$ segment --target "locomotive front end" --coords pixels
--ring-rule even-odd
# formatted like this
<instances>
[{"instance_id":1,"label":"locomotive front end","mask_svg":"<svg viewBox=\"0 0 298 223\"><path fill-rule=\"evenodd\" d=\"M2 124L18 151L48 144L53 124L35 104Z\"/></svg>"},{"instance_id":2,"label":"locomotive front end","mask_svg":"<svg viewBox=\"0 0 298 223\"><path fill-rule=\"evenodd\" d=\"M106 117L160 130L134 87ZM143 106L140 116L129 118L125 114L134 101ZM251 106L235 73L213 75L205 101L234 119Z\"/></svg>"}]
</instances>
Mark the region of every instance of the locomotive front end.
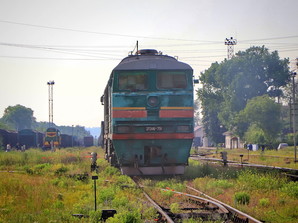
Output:
<instances>
[{"instance_id":1,"label":"locomotive front end","mask_svg":"<svg viewBox=\"0 0 298 223\"><path fill-rule=\"evenodd\" d=\"M107 156L112 165L116 165L120 166L122 173L129 175L150 175L183 174L185 168L188 164L188 160L193 138L193 72L190 66L184 63L178 62L175 58L155 53L147 50L146 53L142 53L125 58L113 71L104 95L105 112L104 137L104 145Z\"/></svg>"}]
</instances>

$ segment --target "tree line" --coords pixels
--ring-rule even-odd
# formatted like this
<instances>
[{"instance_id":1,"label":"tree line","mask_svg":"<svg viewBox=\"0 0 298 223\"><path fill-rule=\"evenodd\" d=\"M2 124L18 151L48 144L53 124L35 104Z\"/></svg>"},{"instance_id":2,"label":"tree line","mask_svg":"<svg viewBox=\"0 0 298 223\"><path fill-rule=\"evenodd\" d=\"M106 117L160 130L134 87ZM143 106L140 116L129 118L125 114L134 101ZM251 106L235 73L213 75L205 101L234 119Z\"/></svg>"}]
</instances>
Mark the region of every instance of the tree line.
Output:
<instances>
[{"instance_id":1,"label":"tree line","mask_svg":"<svg viewBox=\"0 0 298 223\"><path fill-rule=\"evenodd\" d=\"M33 110L22 105L18 104L19 105L12 106L8 106L4 111L2 118L0 118L0 129L3 129L13 131L18 131L24 129L30 129L35 130L41 132L45 132L48 127L49 127L49 123L47 122L37 122L35 117L33 115ZM85 136L89 136L90 132L85 130L84 126L75 125L77 126L58 126L53 123L53 127L59 129L62 134L74 135L75 136L79 138L83 138Z\"/></svg>"},{"instance_id":2,"label":"tree line","mask_svg":"<svg viewBox=\"0 0 298 223\"><path fill-rule=\"evenodd\" d=\"M197 92L202 113L202 117L201 122L209 139L215 143L224 143L224 138L223 133L229 131L238 136L245 142L250 143L269 144L273 144L283 140L287 140L288 135L291 131L288 102L293 99L291 97L292 81L292 73L289 69L289 59L280 59L277 51L270 52L265 46L259 47L254 46L244 51L240 51L231 59L213 63L210 68L201 73L200 80L202 87Z\"/></svg>"}]
</instances>

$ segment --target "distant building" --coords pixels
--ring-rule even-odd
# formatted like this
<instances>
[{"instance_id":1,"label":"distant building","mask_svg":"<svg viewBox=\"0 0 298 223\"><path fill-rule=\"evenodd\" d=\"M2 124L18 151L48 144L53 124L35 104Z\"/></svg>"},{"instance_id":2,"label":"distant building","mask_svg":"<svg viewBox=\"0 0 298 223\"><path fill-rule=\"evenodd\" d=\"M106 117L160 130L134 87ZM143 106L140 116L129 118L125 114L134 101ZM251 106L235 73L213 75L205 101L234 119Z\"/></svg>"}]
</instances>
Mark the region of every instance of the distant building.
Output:
<instances>
[{"instance_id":1,"label":"distant building","mask_svg":"<svg viewBox=\"0 0 298 223\"><path fill-rule=\"evenodd\" d=\"M231 132L228 131L222 134L225 136L225 147L226 149L230 149L243 148L244 147L244 143L240 140L240 138L236 136Z\"/></svg>"},{"instance_id":2,"label":"distant building","mask_svg":"<svg viewBox=\"0 0 298 223\"><path fill-rule=\"evenodd\" d=\"M205 134L203 126L196 126L194 129L194 135L193 146L196 147L207 147L211 146L211 143L209 141L207 136L205 136Z\"/></svg>"}]
</instances>

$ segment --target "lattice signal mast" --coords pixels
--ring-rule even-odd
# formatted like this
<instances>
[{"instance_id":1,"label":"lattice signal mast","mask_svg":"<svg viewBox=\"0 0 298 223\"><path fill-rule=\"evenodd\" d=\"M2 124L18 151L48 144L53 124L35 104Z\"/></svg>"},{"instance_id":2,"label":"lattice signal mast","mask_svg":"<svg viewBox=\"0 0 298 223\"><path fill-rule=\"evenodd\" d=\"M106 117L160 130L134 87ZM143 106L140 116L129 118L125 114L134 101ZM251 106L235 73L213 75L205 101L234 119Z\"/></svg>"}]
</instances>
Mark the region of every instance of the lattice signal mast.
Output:
<instances>
[{"instance_id":1,"label":"lattice signal mast","mask_svg":"<svg viewBox=\"0 0 298 223\"><path fill-rule=\"evenodd\" d=\"M48 89L49 93L49 127L52 127L53 125L53 85L56 83L53 81L48 81L47 84L49 87Z\"/></svg>"},{"instance_id":2,"label":"lattice signal mast","mask_svg":"<svg viewBox=\"0 0 298 223\"><path fill-rule=\"evenodd\" d=\"M230 37L230 39L226 38L225 43L226 46L227 44L227 58L230 59L234 56L234 45L238 44L237 43L237 40L235 39L232 38L234 37Z\"/></svg>"}]
</instances>

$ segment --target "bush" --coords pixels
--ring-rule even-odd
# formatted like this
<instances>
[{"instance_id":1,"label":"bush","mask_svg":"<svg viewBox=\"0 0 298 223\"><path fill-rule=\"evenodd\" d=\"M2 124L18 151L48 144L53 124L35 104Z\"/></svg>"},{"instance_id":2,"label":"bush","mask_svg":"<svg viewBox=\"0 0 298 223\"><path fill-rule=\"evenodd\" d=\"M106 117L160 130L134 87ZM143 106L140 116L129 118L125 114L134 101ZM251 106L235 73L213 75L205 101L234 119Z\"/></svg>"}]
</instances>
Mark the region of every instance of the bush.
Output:
<instances>
[{"instance_id":1,"label":"bush","mask_svg":"<svg viewBox=\"0 0 298 223\"><path fill-rule=\"evenodd\" d=\"M115 195L115 192L113 187L107 187L109 188L104 188L99 191L99 193L98 197L100 202L105 203L110 202L114 199Z\"/></svg>"},{"instance_id":2,"label":"bush","mask_svg":"<svg viewBox=\"0 0 298 223\"><path fill-rule=\"evenodd\" d=\"M298 199L298 182L290 182L284 185L283 186L281 189L281 191L287 194L288 196L293 197L297 199Z\"/></svg>"},{"instance_id":3,"label":"bush","mask_svg":"<svg viewBox=\"0 0 298 223\"><path fill-rule=\"evenodd\" d=\"M238 170L234 168L225 167L219 166L213 166L212 164L204 163L206 164L201 164L197 161L193 160L190 160L189 164L190 165L186 167L185 173L181 178L186 180L190 179L206 177L207 176L215 178L228 179L237 177Z\"/></svg>"},{"instance_id":4,"label":"bush","mask_svg":"<svg viewBox=\"0 0 298 223\"><path fill-rule=\"evenodd\" d=\"M278 189L286 182L285 178L281 178L276 174L278 173L263 173L265 174L258 173L251 171L248 170L240 173L237 182L244 188L250 190L260 189L263 190L271 190Z\"/></svg>"},{"instance_id":5,"label":"bush","mask_svg":"<svg viewBox=\"0 0 298 223\"><path fill-rule=\"evenodd\" d=\"M58 168L55 170L55 175L57 176L61 176L67 172L68 170L68 168L64 166L62 166Z\"/></svg>"},{"instance_id":6,"label":"bush","mask_svg":"<svg viewBox=\"0 0 298 223\"><path fill-rule=\"evenodd\" d=\"M232 187L233 185L233 183L228 181L229 180L220 179L219 180L211 181L209 182L208 186L212 188L218 188L227 189Z\"/></svg>"},{"instance_id":7,"label":"bush","mask_svg":"<svg viewBox=\"0 0 298 223\"><path fill-rule=\"evenodd\" d=\"M235 203L241 204L244 205L248 205L250 201L250 197L248 193L244 192L238 192L234 194L234 199Z\"/></svg>"},{"instance_id":8,"label":"bush","mask_svg":"<svg viewBox=\"0 0 298 223\"><path fill-rule=\"evenodd\" d=\"M129 202L128 198L126 197L121 197L117 196L119 197L115 197L115 199L113 199L112 204L113 207L118 208L122 207L128 204Z\"/></svg>"},{"instance_id":9,"label":"bush","mask_svg":"<svg viewBox=\"0 0 298 223\"><path fill-rule=\"evenodd\" d=\"M170 179L172 180L168 180L160 181L156 183L156 187L162 188L165 189L180 191L183 191L185 189L185 185L184 185L175 179Z\"/></svg>"},{"instance_id":10,"label":"bush","mask_svg":"<svg viewBox=\"0 0 298 223\"><path fill-rule=\"evenodd\" d=\"M294 136L293 138L294 134L292 133L288 133L285 137L284 142L288 143L288 145L293 146L294 144ZM296 136L296 142L298 142L298 133Z\"/></svg>"},{"instance_id":11,"label":"bush","mask_svg":"<svg viewBox=\"0 0 298 223\"><path fill-rule=\"evenodd\" d=\"M261 198L259 201L259 205L263 207L268 207L270 204L270 202L268 198Z\"/></svg>"},{"instance_id":12,"label":"bush","mask_svg":"<svg viewBox=\"0 0 298 223\"><path fill-rule=\"evenodd\" d=\"M118 222L125 223L139 223L143 222L141 218L141 213L140 215L139 211L135 210L136 211L129 211L117 214L112 218L108 218L106 222L109 223L120 223Z\"/></svg>"},{"instance_id":13,"label":"bush","mask_svg":"<svg viewBox=\"0 0 298 223\"><path fill-rule=\"evenodd\" d=\"M118 176L120 175L120 171L116 168L111 166L108 166L108 168L107 166L103 172L104 175L107 176Z\"/></svg>"},{"instance_id":14,"label":"bush","mask_svg":"<svg viewBox=\"0 0 298 223\"><path fill-rule=\"evenodd\" d=\"M179 213L181 211L179 207L179 204L177 203L172 203L170 206L170 211L175 214Z\"/></svg>"},{"instance_id":15,"label":"bush","mask_svg":"<svg viewBox=\"0 0 298 223\"><path fill-rule=\"evenodd\" d=\"M263 130L261 128L257 127L258 126L254 124L250 126L244 136L245 140L254 144L262 144L269 143L265 141L267 140L266 139L265 134Z\"/></svg>"},{"instance_id":16,"label":"bush","mask_svg":"<svg viewBox=\"0 0 298 223\"><path fill-rule=\"evenodd\" d=\"M92 223L98 223L100 220L102 216L102 212L100 211L91 211L89 212L90 220L89 222Z\"/></svg>"}]
</instances>

